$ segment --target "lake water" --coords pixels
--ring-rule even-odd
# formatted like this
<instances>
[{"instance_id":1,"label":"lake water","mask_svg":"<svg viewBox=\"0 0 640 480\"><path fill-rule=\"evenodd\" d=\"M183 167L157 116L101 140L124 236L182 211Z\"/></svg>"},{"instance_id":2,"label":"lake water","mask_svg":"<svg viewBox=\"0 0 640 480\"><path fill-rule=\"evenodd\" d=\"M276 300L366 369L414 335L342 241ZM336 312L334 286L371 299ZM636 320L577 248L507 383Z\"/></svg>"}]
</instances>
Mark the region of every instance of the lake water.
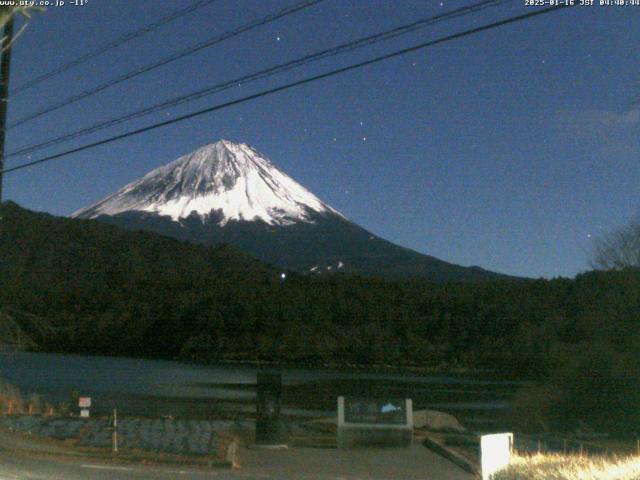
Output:
<instances>
[{"instance_id":1,"label":"lake water","mask_svg":"<svg viewBox=\"0 0 640 480\"><path fill-rule=\"evenodd\" d=\"M75 389L81 396L92 396L95 414L103 414L116 407L132 415L162 415L204 417L225 412L238 414L255 412L256 367L218 366L197 365L173 361L19 352L1 352L0 357L0 380L18 386L26 396L36 392L52 403L68 401ZM520 384L513 382L445 376L385 373L339 372L329 370L284 368L279 370L283 377L283 410L285 414L300 416L330 416L335 414L335 398L339 395L399 395L414 399L415 409L428 407L463 415L470 412L487 415L508 409L509 400Z\"/></svg>"}]
</instances>

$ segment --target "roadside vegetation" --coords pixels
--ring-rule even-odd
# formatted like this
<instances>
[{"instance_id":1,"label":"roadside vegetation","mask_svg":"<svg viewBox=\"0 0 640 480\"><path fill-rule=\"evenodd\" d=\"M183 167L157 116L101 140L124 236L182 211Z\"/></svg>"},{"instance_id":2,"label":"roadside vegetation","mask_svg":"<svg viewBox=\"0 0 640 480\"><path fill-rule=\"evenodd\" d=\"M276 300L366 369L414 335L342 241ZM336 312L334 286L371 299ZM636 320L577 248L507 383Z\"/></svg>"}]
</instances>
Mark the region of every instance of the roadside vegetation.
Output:
<instances>
[{"instance_id":1,"label":"roadside vegetation","mask_svg":"<svg viewBox=\"0 0 640 480\"><path fill-rule=\"evenodd\" d=\"M0 381L0 414L4 415L23 414L25 409L25 401L19 389L9 384Z\"/></svg>"},{"instance_id":2,"label":"roadside vegetation","mask_svg":"<svg viewBox=\"0 0 640 480\"><path fill-rule=\"evenodd\" d=\"M35 394L25 397L21 391L17 387L0 380L0 416L5 416L36 415L46 417L59 416L63 416L68 414L70 410L69 404L60 404L55 406L46 401L39 395Z\"/></svg>"},{"instance_id":3,"label":"roadside vegetation","mask_svg":"<svg viewBox=\"0 0 640 480\"><path fill-rule=\"evenodd\" d=\"M538 480L542 479L549 480L636 480L640 478L640 457L636 456L629 457L587 456L560 454L536 454L530 456L517 455L513 457L511 465L506 469L494 475L493 480Z\"/></svg>"}]
</instances>

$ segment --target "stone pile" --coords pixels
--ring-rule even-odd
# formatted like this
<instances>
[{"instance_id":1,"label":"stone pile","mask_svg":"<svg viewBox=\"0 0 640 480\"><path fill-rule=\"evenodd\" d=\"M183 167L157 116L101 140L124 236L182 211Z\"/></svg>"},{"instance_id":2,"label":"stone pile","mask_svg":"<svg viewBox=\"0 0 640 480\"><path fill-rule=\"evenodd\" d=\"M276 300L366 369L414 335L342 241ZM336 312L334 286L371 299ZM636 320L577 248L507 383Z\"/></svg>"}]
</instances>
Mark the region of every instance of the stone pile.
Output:
<instances>
[{"instance_id":1,"label":"stone pile","mask_svg":"<svg viewBox=\"0 0 640 480\"><path fill-rule=\"evenodd\" d=\"M215 454L220 433L227 433L243 426L234 422L224 421L158 419L133 418L124 418L118 421L118 444L119 448L148 450L174 454L199 455ZM89 447L108 448L112 446L113 429L108 419L52 418L45 418L34 416L24 416L22 417L0 417L0 427L7 430L60 440L75 439L78 446Z\"/></svg>"}]
</instances>

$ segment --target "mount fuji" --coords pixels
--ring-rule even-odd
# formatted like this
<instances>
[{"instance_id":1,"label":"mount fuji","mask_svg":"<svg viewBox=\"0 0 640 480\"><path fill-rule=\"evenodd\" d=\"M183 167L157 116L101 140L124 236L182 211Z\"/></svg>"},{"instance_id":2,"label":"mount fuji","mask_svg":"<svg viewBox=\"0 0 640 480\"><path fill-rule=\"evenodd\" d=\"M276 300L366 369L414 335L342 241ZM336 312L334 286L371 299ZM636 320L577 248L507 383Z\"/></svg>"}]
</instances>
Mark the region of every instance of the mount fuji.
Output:
<instances>
[{"instance_id":1,"label":"mount fuji","mask_svg":"<svg viewBox=\"0 0 640 480\"><path fill-rule=\"evenodd\" d=\"M94 219L132 230L147 230L190 242L209 244L228 243L266 262L288 269L310 273L343 272L388 277L416 276L436 281L463 281L495 278L501 275L475 267L462 267L396 245L378 237L352 222L280 170L266 157L248 145L221 140L205 146L149 173L102 200L71 215L76 218Z\"/></svg>"}]
</instances>

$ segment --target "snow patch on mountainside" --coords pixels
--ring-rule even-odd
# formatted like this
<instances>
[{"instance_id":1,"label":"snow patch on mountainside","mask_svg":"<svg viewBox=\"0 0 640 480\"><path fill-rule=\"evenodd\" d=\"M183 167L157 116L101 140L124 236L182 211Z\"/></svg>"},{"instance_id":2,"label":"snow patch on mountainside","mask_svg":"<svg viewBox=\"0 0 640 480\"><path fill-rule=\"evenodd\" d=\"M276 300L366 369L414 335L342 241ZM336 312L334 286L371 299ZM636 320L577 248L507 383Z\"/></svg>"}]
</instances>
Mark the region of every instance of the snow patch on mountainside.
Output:
<instances>
[{"instance_id":1,"label":"snow patch on mountainside","mask_svg":"<svg viewBox=\"0 0 640 480\"><path fill-rule=\"evenodd\" d=\"M88 207L73 213L72 217L93 218L103 215L114 215L129 211L152 212L178 221L195 213L205 221L212 212L222 216L218 223L222 227L230 221L262 221L271 225L289 225L299 221L310 222L312 213L341 215L272 164L266 157L247 145L222 140L203 147L164 166L150 172L142 178L126 186L114 194Z\"/></svg>"}]
</instances>

